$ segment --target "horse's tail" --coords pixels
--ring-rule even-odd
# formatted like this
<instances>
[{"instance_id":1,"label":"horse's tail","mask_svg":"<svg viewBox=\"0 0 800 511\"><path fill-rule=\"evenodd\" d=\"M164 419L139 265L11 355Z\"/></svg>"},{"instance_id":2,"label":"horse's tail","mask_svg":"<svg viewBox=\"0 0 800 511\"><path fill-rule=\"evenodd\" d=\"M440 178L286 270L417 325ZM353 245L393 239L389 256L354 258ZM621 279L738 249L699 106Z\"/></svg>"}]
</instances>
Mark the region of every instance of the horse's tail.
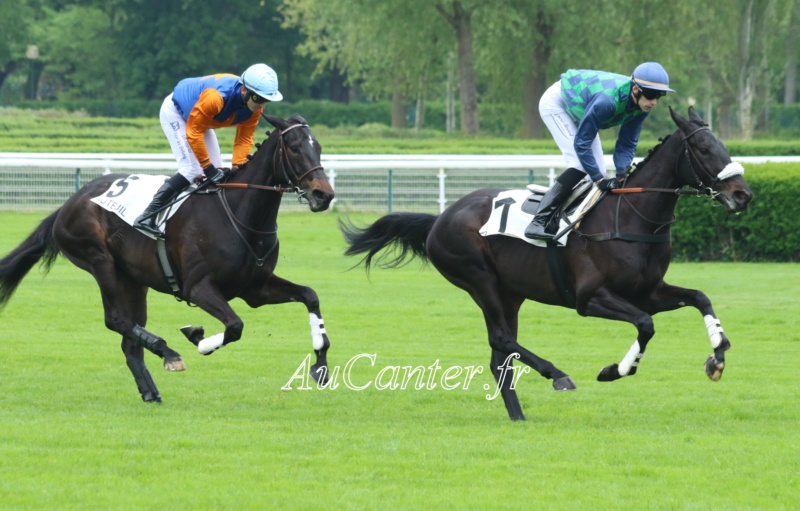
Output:
<instances>
[{"instance_id":1,"label":"horse's tail","mask_svg":"<svg viewBox=\"0 0 800 511\"><path fill-rule=\"evenodd\" d=\"M434 223L438 219L436 215L416 213L397 213L384 216L366 228L358 228L348 221L339 220L339 226L349 246L344 255L366 254L359 264L363 264L368 272L377 253L387 247L394 248L389 252L379 256L376 260L377 267L388 268L395 268L408 263L415 257L427 262L428 258L426 247L426 241ZM410 253L409 261L404 261Z\"/></svg>"},{"instance_id":2,"label":"horse's tail","mask_svg":"<svg viewBox=\"0 0 800 511\"><path fill-rule=\"evenodd\" d=\"M19 284L32 267L40 260L45 273L49 271L60 251L53 236L53 228L58 212L56 211L43 220L35 230L15 249L0 261L0 310L4 307L11 298Z\"/></svg>"}]
</instances>

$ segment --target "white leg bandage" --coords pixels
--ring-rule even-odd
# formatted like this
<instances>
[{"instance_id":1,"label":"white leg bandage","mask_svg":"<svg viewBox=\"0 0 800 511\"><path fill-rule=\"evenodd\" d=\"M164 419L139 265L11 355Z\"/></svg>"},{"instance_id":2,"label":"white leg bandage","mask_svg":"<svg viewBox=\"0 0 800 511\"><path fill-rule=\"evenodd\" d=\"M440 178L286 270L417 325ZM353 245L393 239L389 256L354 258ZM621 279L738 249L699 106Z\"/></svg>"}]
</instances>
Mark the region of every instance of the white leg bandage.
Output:
<instances>
[{"instance_id":1,"label":"white leg bandage","mask_svg":"<svg viewBox=\"0 0 800 511\"><path fill-rule=\"evenodd\" d=\"M324 346L324 341L323 336L326 332L322 319L313 313L309 313L312 341L313 350L321 350Z\"/></svg>"},{"instance_id":2,"label":"white leg bandage","mask_svg":"<svg viewBox=\"0 0 800 511\"><path fill-rule=\"evenodd\" d=\"M640 350L640 345L637 339L633 344L623 359L618 366L618 371L621 377L628 375L632 367L638 366L639 362L643 355L643 354Z\"/></svg>"},{"instance_id":3,"label":"white leg bandage","mask_svg":"<svg viewBox=\"0 0 800 511\"><path fill-rule=\"evenodd\" d=\"M198 349L199 353L205 355L216 350L221 347L224 340L224 333L219 333L204 339L200 341L198 345Z\"/></svg>"},{"instance_id":4,"label":"white leg bandage","mask_svg":"<svg viewBox=\"0 0 800 511\"><path fill-rule=\"evenodd\" d=\"M719 347L721 343L723 330L719 319L711 315L705 315L704 319L708 333L712 348L715 349Z\"/></svg>"}]
</instances>

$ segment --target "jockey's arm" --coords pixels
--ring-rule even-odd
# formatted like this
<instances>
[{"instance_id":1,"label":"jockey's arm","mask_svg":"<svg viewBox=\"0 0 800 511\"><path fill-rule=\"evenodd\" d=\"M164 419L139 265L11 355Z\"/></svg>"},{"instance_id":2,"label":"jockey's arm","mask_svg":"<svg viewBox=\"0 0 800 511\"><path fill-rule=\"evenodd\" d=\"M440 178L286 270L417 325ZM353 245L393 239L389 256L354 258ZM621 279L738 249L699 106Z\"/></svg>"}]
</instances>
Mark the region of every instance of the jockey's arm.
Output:
<instances>
[{"instance_id":1,"label":"jockey's arm","mask_svg":"<svg viewBox=\"0 0 800 511\"><path fill-rule=\"evenodd\" d=\"M192 109L188 117L186 132L187 140L201 167L204 167L210 163L210 156L206 147L204 137L207 130L213 128L216 124L213 117L217 115L222 111L224 104L222 97L216 89L206 89L201 94L197 102Z\"/></svg>"},{"instance_id":2,"label":"jockey's arm","mask_svg":"<svg viewBox=\"0 0 800 511\"><path fill-rule=\"evenodd\" d=\"M634 118L632 122L624 124L620 127L619 134L615 147L613 158L615 167L618 172L626 169L630 165L634 158L644 118L648 115L642 115Z\"/></svg>"}]
</instances>

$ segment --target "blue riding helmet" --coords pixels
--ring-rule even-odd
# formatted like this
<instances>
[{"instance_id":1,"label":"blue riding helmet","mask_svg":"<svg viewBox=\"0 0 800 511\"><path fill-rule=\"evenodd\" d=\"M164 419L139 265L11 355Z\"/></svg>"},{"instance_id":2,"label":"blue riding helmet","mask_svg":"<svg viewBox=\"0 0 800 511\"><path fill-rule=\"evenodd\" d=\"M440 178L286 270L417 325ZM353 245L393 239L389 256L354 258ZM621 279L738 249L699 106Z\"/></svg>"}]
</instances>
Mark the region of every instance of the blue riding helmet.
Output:
<instances>
[{"instance_id":1,"label":"blue riding helmet","mask_svg":"<svg viewBox=\"0 0 800 511\"><path fill-rule=\"evenodd\" d=\"M662 65L656 62L645 62L636 67L631 77L632 81L641 89L648 89L669 92L675 92L669 86L669 77Z\"/></svg>"},{"instance_id":2,"label":"blue riding helmet","mask_svg":"<svg viewBox=\"0 0 800 511\"><path fill-rule=\"evenodd\" d=\"M242 74L240 80L245 87L250 91L272 102L280 101L284 98L278 90L278 79L277 75L273 69L265 64L255 64L246 69Z\"/></svg>"}]
</instances>

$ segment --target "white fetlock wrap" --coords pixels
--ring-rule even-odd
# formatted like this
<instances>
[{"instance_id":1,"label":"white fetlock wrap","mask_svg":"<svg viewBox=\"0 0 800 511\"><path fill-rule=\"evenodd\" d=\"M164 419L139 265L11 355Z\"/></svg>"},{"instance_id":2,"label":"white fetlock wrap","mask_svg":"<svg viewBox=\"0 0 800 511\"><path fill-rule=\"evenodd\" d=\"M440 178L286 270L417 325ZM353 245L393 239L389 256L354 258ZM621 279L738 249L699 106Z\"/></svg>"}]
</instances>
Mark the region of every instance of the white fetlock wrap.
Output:
<instances>
[{"instance_id":1,"label":"white fetlock wrap","mask_svg":"<svg viewBox=\"0 0 800 511\"><path fill-rule=\"evenodd\" d=\"M722 341L722 336L723 330L721 327L721 323L719 319L711 315L705 315L704 319L708 333L712 348L715 349L719 347Z\"/></svg>"},{"instance_id":2,"label":"white fetlock wrap","mask_svg":"<svg viewBox=\"0 0 800 511\"><path fill-rule=\"evenodd\" d=\"M627 376L632 368L638 366L639 362L643 355L640 350L640 345L638 340L636 340L631 347L628 352L618 366L618 371L621 376Z\"/></svg>"},{"instance_id":3,"label":"white fetlock wrap","mask_svg":"<svg viewBox=\"0 0 800 511\"><path fill-rule=\"evenodd\" d=\"M205 355L214 351L221 347L224 340L224 333L219 333L217 334L202 340L198 343L198 349L199 353Z\"/></svg>"},{"instance_id":4,"label":"white fetlock wrap","mask_svg":"<svg viewBox=\"0 0 800 511\"><path fill-rule=\"evenodd\" d=\"M326 332L322 319L313 313L309 313L312 341L312 346L314 350L321 350L324 346L324 341L323 336Z\"/></svg>"}]
</instances>

